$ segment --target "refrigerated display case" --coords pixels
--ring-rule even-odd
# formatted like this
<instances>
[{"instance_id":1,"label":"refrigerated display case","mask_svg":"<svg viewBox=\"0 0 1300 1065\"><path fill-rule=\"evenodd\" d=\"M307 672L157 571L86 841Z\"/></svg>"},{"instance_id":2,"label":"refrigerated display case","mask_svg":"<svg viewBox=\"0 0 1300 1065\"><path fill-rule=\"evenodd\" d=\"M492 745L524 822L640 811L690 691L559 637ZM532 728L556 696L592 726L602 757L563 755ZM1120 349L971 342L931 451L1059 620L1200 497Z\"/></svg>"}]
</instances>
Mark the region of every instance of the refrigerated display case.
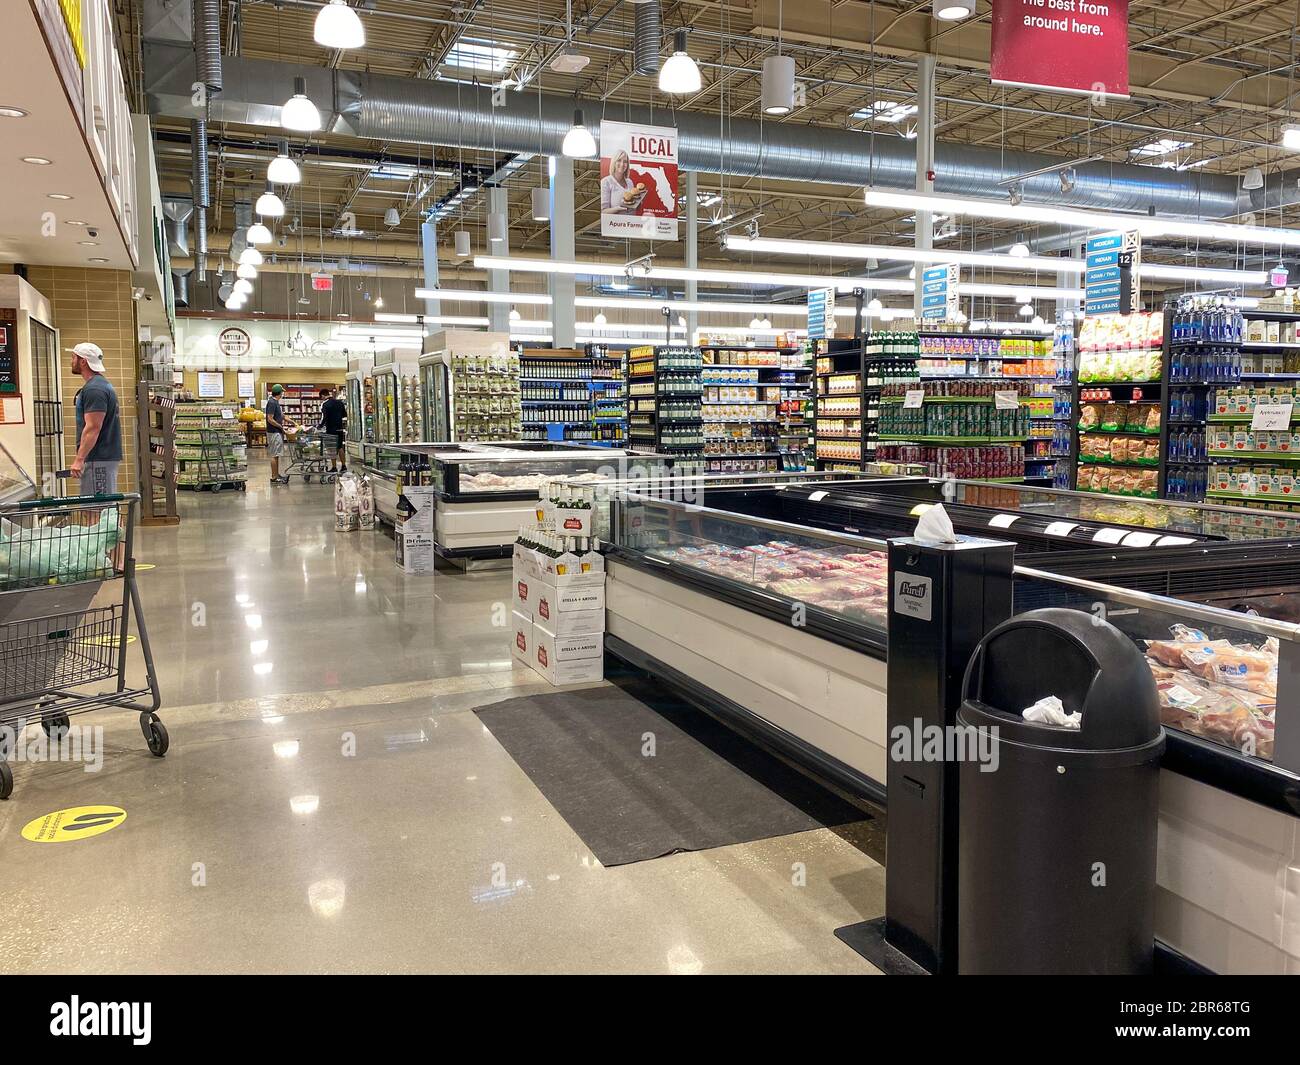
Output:
<instances>
[{"instance_id":1,"label":"refrigerated display case","mask_svg":"<svg viewBox=\"0 0 1300 1065\"><path fill-rule=\"evenodd\" d=\"M510 349L508 334L462 330L445 330L429 334L419 361L419 390L423 414L421 440L510 442L522 436L522 412L520 404L519 356Z\"/></svg>"},{"instance_id":2,"label":"refrigerated display case","mask_svg":"<svg viewBox=\"0 0 1300 1065\"><path fill-rule=\"evenodd\" d=\"M416 442L423 429L413 397L419 370L417 353L395 349L377 355L373 373L375 405L374 426L374 441L380 444Z\"/></svg>"},{"instance_id":3,"label":"refrigerated display case","mask_svg":"<svg viewBox=\"0 0 1300 1065\"><path fill-rule=\"evenodd\" d=\"M374 442L374 418L373 401L367 405L367 391L373 396L373 380L374 358L370 355L349 355L348 368L345 378L345 401L347 408L347 438L349 443Z\"/></svg>"},{"instance_id":4,"label":"refrigerated display case","mask_svg":"<svg viewBox=\"0 0 1300 1065\"><path fill-rule=\"evenodd\" d=\"M1211 969L1283 972L1300 967L1300 943L1282 920L1300 793L1300 569L1293 559L1300 540L1291 515L912 477L888 477L835 482L707 486L692 504L608 488L607 649L847 787L886 802L889 578L885 541L911 534L925 509L943 503L958 534L1012 542L1016 550L1014 612L1049 606L1075 608L1111 622L1133 639L1151 666L1169 739L1163 774L1158 933L1162 940ZM1242 855L1249 854L1250 880L1227 899L1213 885L1242 870ZM978 617L990 604L961 604Z\"/></svg>"}]
</instances>

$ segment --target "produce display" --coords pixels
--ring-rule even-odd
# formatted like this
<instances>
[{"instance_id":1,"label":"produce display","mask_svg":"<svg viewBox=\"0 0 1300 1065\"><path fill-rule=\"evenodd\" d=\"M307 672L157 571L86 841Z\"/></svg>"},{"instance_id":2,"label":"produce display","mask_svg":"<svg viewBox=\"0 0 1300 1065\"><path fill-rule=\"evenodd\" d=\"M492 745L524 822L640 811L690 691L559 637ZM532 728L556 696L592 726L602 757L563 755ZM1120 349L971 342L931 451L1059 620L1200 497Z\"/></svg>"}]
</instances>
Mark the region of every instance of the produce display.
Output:
<instances>
[{"instance_id":1,"label":"produce display","mask_svg":"<svg viewBox=\"0 0 1300 1065\"><path fill-rule=\"evenodd\" d=\"M771 541L758 545L738 548L715 543L702 546L670 546L653 549L650 554L667 561L685 564L717 576L761 587L766 591L859 620L884 625L887 596L887 557L881 552L859 553L839 548L811 548L784 541Z\"/></svg>"},{"instance_id":2,"label":"produce display","mask_svg":"<svg viewBox=\"0 0 1300 1065\"><path fill-rule=\"evenodd\" d=\"M1271 637L1260 646L1235 643L1226 639L1211 639L1203 632L1177 623L1170 628L1172 639L1147 641L1147 662L1156 681L1160 702L1161 719L1164 724L1238 749L1247 755L1271 760L1273 754L1274 720L1277 693L1278 643Z\"/></svg>"},{"instance_id":3,"label":"produce display","mask_svg":"<svg viewBox=\"0 0 1300 1065\"><path fill-rule=\"evenodd\" d=\"M1163 312L1137 312L1129 314L1110 314L1085 317L1080 325L1077 341L1078 350L1085 353L1142 349L1159 349L1163 345L1164 317Z\"/></svg>"},{"instance_id":4,"label":"produce display","mask_svg":"<svg viewBox=\"0 0 1300 1065\"><path fill-rule=\"evenodd\" d=\"M1083 351L1080 356L1079 367L1079 380L1081 384L1096 382L1154 382L1160 380L1162 372L1162 355L1158 349L1148 350L1109 350Z\"/></svg>"}]
</instances>

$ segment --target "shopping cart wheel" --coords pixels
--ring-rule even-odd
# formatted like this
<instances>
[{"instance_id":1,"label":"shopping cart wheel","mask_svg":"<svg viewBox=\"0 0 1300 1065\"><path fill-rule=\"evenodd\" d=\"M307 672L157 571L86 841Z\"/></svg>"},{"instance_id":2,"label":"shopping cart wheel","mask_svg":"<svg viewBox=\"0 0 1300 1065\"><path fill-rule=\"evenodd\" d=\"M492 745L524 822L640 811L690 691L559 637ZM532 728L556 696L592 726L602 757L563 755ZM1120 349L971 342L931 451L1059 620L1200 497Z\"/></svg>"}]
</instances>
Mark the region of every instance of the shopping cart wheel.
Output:
<instances>
[{"instance_id":1,"label":"shopping cart wheel","mask_svg":"<svg viewBox=\"0 0 1300 1065\"><path fill-rule=\"evenodd\" d=\"M311 483L312 477L310 474L304 474L304 483Z\"/></svg>"},{"instance_id":2,"label":"shopping cart wheel","mask_svg":"<svg viewBox=\"0 0 1300 1065\"><path fill-rule=\"evenodd\" d=\"M140 725L150 751L154 756L161 757L165 755L169 747L169 739L168 732L156 713L146 712L140 715Z\"/></svg>"},{"instance_id":3,"label":"shopping cart wheel","mask_svg":"<svg viewBox=\"0 0 1300 1065\"><path fill-rule=\"evenodd\" d=\"M13 775L12 770L7 762L0 761L0 800L4 800L9 798L13 789Z\"/></svg>"},{"instance_id":4,"label":"shopping cart wheel","mask_svg":"<svg viewBox=\"0 0 1300 1065\"><path fill-rule=\"evenodd\" d=\"M67 734L70 727L70 718L65 712L42 718L41 725L48 736L60 737Z\"/></svg>"}]
</instances>

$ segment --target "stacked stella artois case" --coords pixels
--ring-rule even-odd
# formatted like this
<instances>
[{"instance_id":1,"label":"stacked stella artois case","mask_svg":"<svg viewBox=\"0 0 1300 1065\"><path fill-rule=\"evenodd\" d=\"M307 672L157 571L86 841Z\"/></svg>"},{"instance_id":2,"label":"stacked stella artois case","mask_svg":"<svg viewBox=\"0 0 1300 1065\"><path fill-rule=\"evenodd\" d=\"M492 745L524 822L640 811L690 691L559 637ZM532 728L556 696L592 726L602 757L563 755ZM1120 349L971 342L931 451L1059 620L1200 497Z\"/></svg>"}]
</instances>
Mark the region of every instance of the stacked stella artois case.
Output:
<instances>
[{"instance_id":1,"label":"stacked stella artois case","mask_svg":"<svg viewBox=\"0 0 1300 1065\"><path fill-rule=\"evenodd\" d=\"M513 551L512 653L554 685L603 679L605 607L605 562L592 532L595 490L554 481L543 484L534 520L522 527Z\"/></svg>"}]
</instances>

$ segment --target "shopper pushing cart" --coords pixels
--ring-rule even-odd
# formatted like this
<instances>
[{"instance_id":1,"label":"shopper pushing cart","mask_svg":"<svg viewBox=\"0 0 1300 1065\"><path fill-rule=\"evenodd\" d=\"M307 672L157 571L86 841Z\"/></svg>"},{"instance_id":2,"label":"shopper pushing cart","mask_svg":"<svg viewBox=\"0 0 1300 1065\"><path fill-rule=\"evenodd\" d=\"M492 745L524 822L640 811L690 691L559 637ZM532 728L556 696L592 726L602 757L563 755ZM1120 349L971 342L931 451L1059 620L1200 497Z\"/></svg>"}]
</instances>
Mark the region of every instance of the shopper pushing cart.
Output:
<instances>
[{"instance_id":1,"label":"shopper pushing cart","mask_svg":"<svg viewBox=\"0 0 1300 1065\"><path fill-rule=\"evenodd\" d=\"M271 385L271 394L265 406L267 453L271 461L270 485L286 485L290 482L288 475L281 477L280 460L284 453L287 431L297 429L297 425L283 413L280 397L285 390L279 383Z\"/></svg>"}]
</instances>

